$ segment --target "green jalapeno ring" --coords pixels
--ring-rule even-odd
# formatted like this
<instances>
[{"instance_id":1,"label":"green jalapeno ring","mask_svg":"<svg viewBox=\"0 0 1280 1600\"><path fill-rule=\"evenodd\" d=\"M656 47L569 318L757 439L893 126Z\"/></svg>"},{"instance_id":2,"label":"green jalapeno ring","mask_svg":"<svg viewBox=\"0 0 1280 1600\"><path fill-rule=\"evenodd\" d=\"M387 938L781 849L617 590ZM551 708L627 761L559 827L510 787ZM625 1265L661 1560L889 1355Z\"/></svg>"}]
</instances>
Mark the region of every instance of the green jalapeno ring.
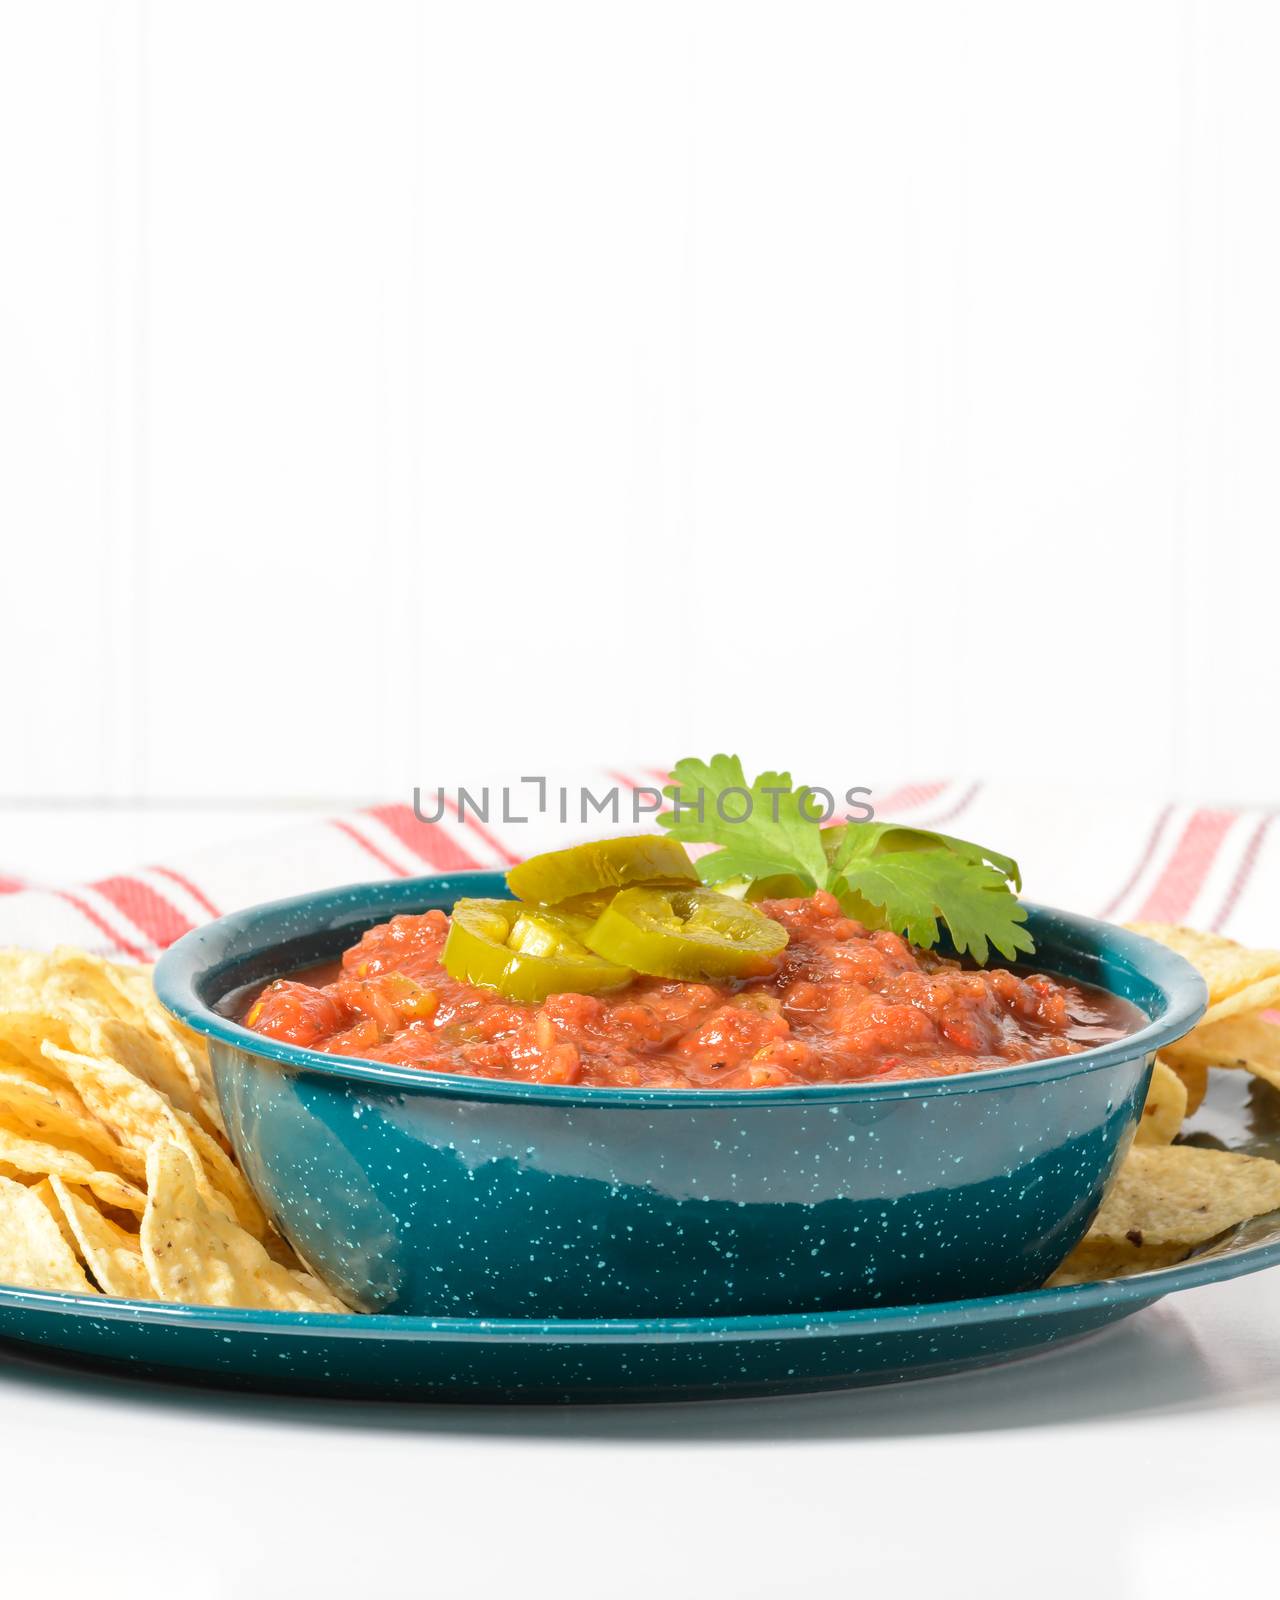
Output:
<instances>
[{"instance_id":1,"label":"green jalapeno ring","mask_svg":"<svg viewBox=\"0 0 1280 1600\"><path fill-rule=\"evenodd\" d=\"M537 1005L553 993L589 993L622 987L633 979L632 970L599 957L581 942L581 937L592 925L587 917L501 900L462 899L455 904L441 961L448 975L458 981L494 990L515 1001Z\"/></svg>"},{"instance_id":2,"label":"green jalapeno ring","mask_svg":"<svg viewBox=\"0 0 1280 1600\"><path fill-rule=\"evenodd\" d=\"M696 869L681 842L657 834L605 839L538 855L508 870L507 885L516 898L531 904L553 905L597 892L648 883L698 883Z\"/></svg>"},{"instance_id":3,"label":"green jalapeno ring","mask_svg":"<svg viewBox=\"0 0 1280 1600\"><path fill-rule=\"evenodd\" d=\"M741 901L704 887L639 886L619 890L583 939L587 946L605 959L647 975L680 980L691 980L757 976L770 970L774 960L789 941L784 927Z\"/></svg>"}]
</instances>

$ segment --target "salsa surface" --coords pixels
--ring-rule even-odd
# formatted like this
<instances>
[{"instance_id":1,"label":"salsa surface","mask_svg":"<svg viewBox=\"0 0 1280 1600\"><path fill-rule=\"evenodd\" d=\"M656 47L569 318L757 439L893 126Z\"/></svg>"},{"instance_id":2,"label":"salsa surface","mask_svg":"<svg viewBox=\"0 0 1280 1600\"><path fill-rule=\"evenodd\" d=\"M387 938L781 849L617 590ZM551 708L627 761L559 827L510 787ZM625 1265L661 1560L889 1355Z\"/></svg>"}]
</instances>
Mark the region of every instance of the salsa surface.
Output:
<instances>
[{"instance_id":1,"label":"salsa surface","mask_svg":"<svg viewBox=\"0 0 1280 1600\"><path fill-rule=\"evenodd\" d=\"M249 1006L243 1022L263 1035L323 1052L445 1072L535 1082L609 1087L744 1088L934 1077L1076 1053L1135 1031L1146 1019L1125 1001L1095 988L1042 974L970 968L910 945L893 932L870 931L844 915L834 897L822 891L808 899L764 901L759 909L786 927L790 941L768 976L728 984L641 978L610 994L557 994L534 1006L450 978L439 961L450 922L442 911L400 916L369 930L336 964L272 982Z\"/></svg>"}]
</instances>

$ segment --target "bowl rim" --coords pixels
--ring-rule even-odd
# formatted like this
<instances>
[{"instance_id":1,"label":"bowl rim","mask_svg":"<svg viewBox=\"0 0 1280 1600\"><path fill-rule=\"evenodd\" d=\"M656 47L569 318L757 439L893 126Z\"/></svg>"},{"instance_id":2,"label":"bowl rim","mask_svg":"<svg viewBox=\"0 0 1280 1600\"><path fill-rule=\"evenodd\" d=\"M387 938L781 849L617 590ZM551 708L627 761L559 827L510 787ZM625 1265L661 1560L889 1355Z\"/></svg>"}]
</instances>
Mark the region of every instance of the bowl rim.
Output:
<instances>
[{"instance_id":1,"label":"bowl rim","mask_svg":"<svg viewBox=\"0 0 1280 1600\"><path fill-rule=\"evenodd\" d=\"M253 942L255 926L307 913L315 932L325 927L325 914L344 912L354 926L378 908L388 917L415 909L424 910L440 899L507 893L502 872L485 870L432 874L406 879L363 881L248 906L193 929L160 955L152 977L159 1001L185 1025L210 1040L300 1071L345 1082L456 1099L537 1103L560 1106L662 1109L714 1105L728 1107L860 1102L925 1098L1036 1084L1083 1075L1153 1053L1190 1030L1208 1007L1208 991L1202 976L1185 958L1155 941L1111 923L1023 900L1032 921L1044 921L1123 957L1165 995L1164 1012L1130 1035L1074 1054L942 1077L739 1089L614 1087L539 1083L442 1072L320 1052L263 1036L211 1009L198 995L196 983L210 972L234 965L281 944L280 937ZM250 939L233 959L226 952L237 938Z\"/></svg>"}]
</instances>

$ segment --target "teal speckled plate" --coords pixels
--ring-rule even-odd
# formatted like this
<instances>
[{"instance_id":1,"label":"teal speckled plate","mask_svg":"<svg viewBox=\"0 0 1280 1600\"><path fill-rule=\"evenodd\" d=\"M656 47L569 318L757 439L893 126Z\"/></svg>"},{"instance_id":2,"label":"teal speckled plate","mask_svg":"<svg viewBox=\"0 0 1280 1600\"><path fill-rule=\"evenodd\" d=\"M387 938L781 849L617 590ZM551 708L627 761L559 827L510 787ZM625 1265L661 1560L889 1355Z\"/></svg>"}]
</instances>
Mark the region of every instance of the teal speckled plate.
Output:
<instances>
[{"instance_id":1,"label":"teal speckled plate","mask_svg":"<svg viewBox=\"0 0 1280 1600\"><path fill-rule=\"evenodd\" d=\"M774 1394L894 1382L988 1365L1086 1334L1179 1290L1239 1276L1280 1262L1280 1212L1245 1224L1181 1264L1147 1274L1078 1287L906 1308L870 1308L825 1314L637 1321L496 1321L387 1315L333 1316L167 1306L0 1287L0 1343L139 1376L261 1390L343 1397L503 1402L654 1401ZM1240 1073L1219 1073L1186 1136L1193 1141L1280 1157L1280 1094Z\"/></svg>"}]
</instances>

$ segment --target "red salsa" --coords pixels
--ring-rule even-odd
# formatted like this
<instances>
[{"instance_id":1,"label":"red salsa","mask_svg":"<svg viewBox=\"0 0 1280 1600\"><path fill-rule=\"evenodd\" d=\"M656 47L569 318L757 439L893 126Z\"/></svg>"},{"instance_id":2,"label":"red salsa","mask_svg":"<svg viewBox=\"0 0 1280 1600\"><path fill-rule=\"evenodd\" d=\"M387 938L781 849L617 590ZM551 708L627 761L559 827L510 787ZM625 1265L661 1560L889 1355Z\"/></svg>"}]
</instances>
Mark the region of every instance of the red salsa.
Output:
<instances>
[{"instance_id":1,"label":"red salsa","mask_svg":"<svg viewBox=\"0 0 1280 1600\"><path fill-rule=\"evenodd\" d=\"M834 896L821 891L810 898L766 901L758 908L785 927L790 941L767 976L730 982L691 982L642 977L609 994L556 993L534 1006L449 978L440 961L450 919L441 911L400 916L369 930L336 966L276 980L247 1009L245 1025L264 1035L323 1052L489 1078L609 1087L742 1088L937 1077L1075 1053L1132 1032L1145 1021L1133 1007L1102 990L1043 974L967 968L884 931L870 931L843 914Z\"/></svg>"}]
</instances>

